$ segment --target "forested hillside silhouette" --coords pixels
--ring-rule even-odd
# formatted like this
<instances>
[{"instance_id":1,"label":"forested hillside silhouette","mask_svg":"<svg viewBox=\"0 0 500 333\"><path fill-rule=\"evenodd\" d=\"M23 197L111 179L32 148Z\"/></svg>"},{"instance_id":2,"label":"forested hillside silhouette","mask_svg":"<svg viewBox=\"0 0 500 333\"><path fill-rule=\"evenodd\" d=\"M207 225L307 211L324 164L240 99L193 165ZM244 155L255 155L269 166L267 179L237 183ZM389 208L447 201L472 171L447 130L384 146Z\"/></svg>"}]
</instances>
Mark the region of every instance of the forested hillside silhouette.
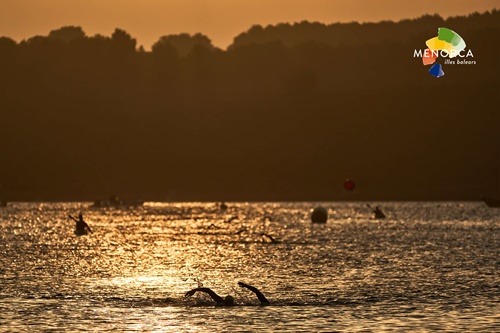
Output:
<instances>
[{"instance_id":1,"label":"forested hillside silhouette","mask_svg":"<svg viewBox=\"0 0 500 333\"><path fill-rule=\"evenodd\" d=\"M81 27L64 27L17 43L8 37L0 37L0 196L10 200L91 200L112 194L149 200L431 200L478 199L480 194L498 194L500 190L500 118L498 110L499 75L500 13L496 11L444 19L436 15L396 22L332 24L302 23L253 28L237 37L227 51L215 48L207 35L165 35L146 52L127 31L116 29L111 36L87 36ZM445 76L438 79L430 75L420 59L413 57L414 49L425 49L425 41L435 36L442 25L459 33L473 52L476 65L443 65ZM342 190L345 177L353 178L358 185L353 193Z\"/></svg>"},{"instance_id":2,"label":"forested hillside silhouette","mask_svg":"<svg viewBox=\"0 0 500 333\"><path fill-rule=\"evenodd\" d=\"M285 23L264 27L257 25L235 37L232 47L236 47L256 43L262 43L279 40L286 46L294 46L312 40L333 46L354 45L367 45L385 42L404 42L417 35L432 35L436 33L436 27L451 26L458 31L462 32L471 28L475 30L500 26L498 9L491 12L481 13L474 13L467 16L450 17L445 19L438 15L425 15L416 19L407 19L396 22L390 21L384 21L376 23L362 23L356 22L327 24L305 21L293 24Z\"/></svg>"}]
</instances>

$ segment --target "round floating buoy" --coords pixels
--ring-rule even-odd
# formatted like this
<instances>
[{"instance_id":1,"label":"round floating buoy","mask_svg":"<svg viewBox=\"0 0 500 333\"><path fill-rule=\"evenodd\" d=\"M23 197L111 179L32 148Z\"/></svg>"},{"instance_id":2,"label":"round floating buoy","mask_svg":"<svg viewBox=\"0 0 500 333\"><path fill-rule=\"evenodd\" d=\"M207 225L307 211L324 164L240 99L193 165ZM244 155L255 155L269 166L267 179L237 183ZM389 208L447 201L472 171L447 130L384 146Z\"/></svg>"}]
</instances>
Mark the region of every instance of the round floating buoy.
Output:
<instances>
[{"instance_id":1,"label":"round floating buoy","mask_svg":"<svg viewBox=\"0 0 500 333\"><path fill-rule=\"evenodd\" d=\"M355 189L356 186L354 182L355 181L351 181L353 180L347 178L345 181L344 186L346 190L351 191Z\"/></svg>"},{"instance_id":2,"label":"round floating buoy","mask_svg":"<svg viewBox=\"0 0 500 333\"><path fill-rule=\"evenodd\" d=\"M313 223L326 223L328 218L328 214L327 210L323 207L316 207L313 211L311 215L311 219Z\"/></svg>"}]
</instances>

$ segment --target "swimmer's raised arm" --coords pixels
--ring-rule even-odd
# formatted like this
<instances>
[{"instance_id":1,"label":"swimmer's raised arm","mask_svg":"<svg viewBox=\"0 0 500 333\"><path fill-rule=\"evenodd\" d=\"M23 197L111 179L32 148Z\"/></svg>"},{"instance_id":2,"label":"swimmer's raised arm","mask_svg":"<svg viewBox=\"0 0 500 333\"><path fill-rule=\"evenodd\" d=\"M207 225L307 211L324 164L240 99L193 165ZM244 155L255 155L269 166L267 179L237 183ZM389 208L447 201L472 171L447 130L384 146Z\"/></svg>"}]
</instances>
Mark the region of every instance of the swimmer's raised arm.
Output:
<instances>
[{"instance_id":1,"label":"swimmer's raised arm","mask_svg":"<svg viewBox=\"0 0 500 333\"><path fill-rule=\"evenodd\" d=\"M203 292L209 295L216 303L220 304L224 303L224 302L223 298L218 295L213 291L209 288L196 288L189 291L185 294L185 297L189 297L193 295L197 292Z\"/></svg>"},{"instance_id":2,"label":"swimmer's raised arm","mask_svg":"<svg viewBox=\"0 0 500 333\"><path fill-rule=\"evenodd\" d=\"M249 285L242 282L238 282L238 285L241 287L249 289L251 291L256 294L261 303L261 305L270 305L270 303L266 298L258 289L254 287Z\"/></svg>"}]
</instances>

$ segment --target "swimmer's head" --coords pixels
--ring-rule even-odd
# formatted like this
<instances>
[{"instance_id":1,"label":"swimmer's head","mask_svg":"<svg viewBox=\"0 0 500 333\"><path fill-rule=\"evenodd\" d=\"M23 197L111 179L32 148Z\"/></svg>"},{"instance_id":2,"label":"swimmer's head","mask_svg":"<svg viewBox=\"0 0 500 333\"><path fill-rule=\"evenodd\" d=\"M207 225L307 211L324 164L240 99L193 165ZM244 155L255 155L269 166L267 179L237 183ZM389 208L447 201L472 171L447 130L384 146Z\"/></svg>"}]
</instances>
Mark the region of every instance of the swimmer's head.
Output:
<instances>
[{"instance_id":1,"label":"swimmer's head","mask_svg":"<svg viewBox=\"0 0 500 333\"><path fill-rule=\"evenodd\" d=\"M223 303L224 301L224 305L233 305L234 303L234 299L233 297L228 295L228 296L225 297Z\"/></svg>"},{"instance_id":2,"label":"swimmer's head","mask_svg":"<svg viewBox=\"0 0 500 333\"><path fill-rule=\"evenodd\" d=\"M82 220L83 220L83 216L82 213L79 213L79 219Z\"/></svg>"}]
</instances>

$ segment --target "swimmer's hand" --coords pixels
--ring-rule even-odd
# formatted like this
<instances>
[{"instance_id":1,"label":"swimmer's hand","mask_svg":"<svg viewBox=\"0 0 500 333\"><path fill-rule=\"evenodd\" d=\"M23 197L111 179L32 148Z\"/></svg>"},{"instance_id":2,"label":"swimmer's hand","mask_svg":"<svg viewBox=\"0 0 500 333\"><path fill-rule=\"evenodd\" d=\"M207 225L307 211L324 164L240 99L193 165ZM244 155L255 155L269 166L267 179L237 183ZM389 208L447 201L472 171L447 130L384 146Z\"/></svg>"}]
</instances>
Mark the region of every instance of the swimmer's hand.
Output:
<instances>
[{"instance_id":1,"label":"swimmer's hand","mask_svg":"<svg viewBox=\"0 0 500 333\"><path fill-rule=\"evenodd\" d=\"M238 285L241 287L247 288L250 287L250 286L242 282L238 282Z\"/></svg>"}]
</instances>

